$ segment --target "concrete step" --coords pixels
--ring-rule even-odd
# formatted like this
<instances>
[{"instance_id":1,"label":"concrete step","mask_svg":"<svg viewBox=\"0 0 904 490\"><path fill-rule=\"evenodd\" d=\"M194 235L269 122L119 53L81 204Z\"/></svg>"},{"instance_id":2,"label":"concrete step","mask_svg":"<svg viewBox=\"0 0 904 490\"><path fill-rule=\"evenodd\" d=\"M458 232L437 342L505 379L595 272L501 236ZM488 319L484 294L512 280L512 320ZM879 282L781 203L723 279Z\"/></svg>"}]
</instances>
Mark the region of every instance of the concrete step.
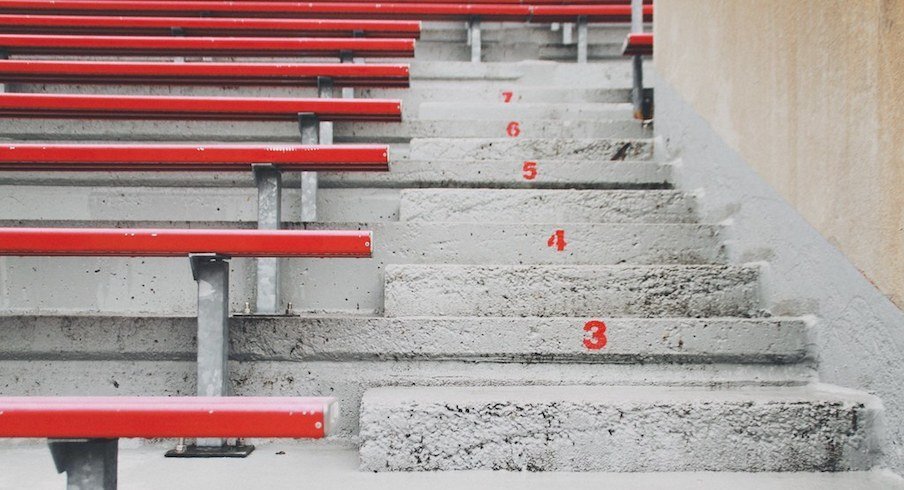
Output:
<instances>
[{"instance_id":1,"label":"concrete step","mask_svg":"<svg viewBox=\"0 0 904 490\"><path fill-rule=\"evenodd\" d=\"M693 386L722 386L797 385L814 379L814 368L807 364L676 364L544 363L402 360L398 361L313 361L297 362L275 361L232 361L229 365L232 392L239 396L283 396L287 394L337 397L342 414L337 428L336 439L350 439L358 433L360 400L366 389L385 386L524 386L573 385L614 386L634 385ZM4 373L0 386L5 396L66 395L178 396L196 394L196 365L195 361L149 360L16 360L0 361L0 370Z\"/></svg>"},{"instance_id":2,"label":"concrete step","mask_svg":"<svg viewBox=\"0 0 904 490\"><path fill-rule=\"evenodd\" d=\"M518 121L531 119L552 120L626 120L640 124L633 120L633 107L628 103L540 103L468 102L458 101L456 102L424 102L420 104L417 116L419 120L445 120L466 119L471 121L494 120ZM581 138L575 134L572 138Z\"/></svg>"},{"instance_id":3,"label":"concrete step","mask_svg":"<svg viewBox=\"0 0 904 490\"><path fill-rule=\"evenodd\" d=\"M334 141L338 143L343 142L366 143L406 143L413 138L466 138L507 137L510 125L516 121L521 137L538 138L596 138L600 137L619 138L647 138L652 135L650 130L631 118L593 119L593 115L578 115L582 118L557 119L552 118L510 119L501 119L507 115L503 111L496 115L477 120L453 119L450 113L450 119L437 119L423 118L397 123L343 123L334 125ZM287 140L298 135L289 135L285 127L279 135ZM271 138L275 135L269 134L261 137Z\"/></svg>"},{"instance_id":4,"label":"concrete step","mask_svg":"<svg viewBox=\"0 0 904 490\"><path fill-rule=\"evenodd\" d=\"M231 359L238 361L290 361L433 360L469 360L482 362L583 363L682 363L787 364L807 361L807 324L794 318L751 319L727 318L700 319L678 318L651 319L615 318L605 319L607 344L601 349L588 349L584 344L586 318L415 317L397 318L345 316L285 317L233 316L230 321ZM192 317L164 317L0 316L4 342L0 347L0 360L192 360L196 359L196 319Z\"/></svg>"},{"instance_id":5,"label":"concrete step","mask_svg":"<svg viewBox=\"0 0 904 490\"><path fill-rule=\"evenodd\" d=\"M535 162L536 175L520 161L471 161L449 160L418 161L401 159L390 162L390 172L318 172L320 188L354 187L369 188L381 187L396 188L488 187L497 188L642 189L670 188L671 166L649 161L614 161L548 160ZM72 187L91 186L152 187L255 187L253 175L249 172L0 172L0 185L23 186L31 185ZM299 173L283 173L283 184L288 188L299 187Z\"/></svg>"},{"instance_id":6,"label":"concrete step","mask_svg":"<svg viewBox=\"0 0 904 490\"><path fill-rule=\"evenodd\" d=\"M839 471L868 469L879 460L872 432L881 408L879 400L862 393L821 385L789 388L750 388L727 390L651 387L611 387L604 390L578 386L541 387L381 388L366 392L361 407L361 468L368 471L467 470L590 471L641 472L652 471Z\"/></svg>"},{"instance_id":7,"label":"concrete step","mask_svg":"<svg viewBox=\"0 0 904 490\"><path fill-rule=\"evenodd\" d=\"M481 39L485 44L504 43L545 43L549 44L562 42L563 24L500 22L490 22L482 21L481 26ZM467 24L463 22L443 22L427 21L422 23L421 36L420 41L432 41L465 42L467 38ZM622 42L629 31L629 26L625 24L595 24L588 24L588 41L592 43L601 43ZM567 24L572 32L572 43L577 39L575 25Z\"/></svg>"},{"instance_id":8,"label":"concrete step","mask_svg":"<svg viewBox=\"0 0 904 490\"><path fill-rule=\"evenodd\" d=\"M861 489L888 490L904 488L904 479L888 470L825 473L803 472L720 473L715 472L663 473L563 473L484 471L431 472L360 472L357 448L351 445L287 440L269 441L254 440L257 450L249 459L217 458L175 460L159 456L173 447L174 441L147 443L137 446L120 440L119 457L119 482L122 487L137 490L154 490L162 488L181 488L189 480L194 490L218 490L231 487L250 488L282 488L289 482L302 482L316 488L340 487L347 489L392 490L402 488L432 488L438 490L474 489L474 482L479 481L482 486L499 490L546 490L552 488L567 488L575 490L599 489L601 481L614 488L635 490L666 487L673 490L690 490L728 488L735 490L796 490L805 489L840 490ZM6 464L6 471L0 473L0 487L56 490L65 486L65 476L55 474L50 453L43 441L39 443L0 443L0 457Z\"/></svg>"},{"instance_id":9,"label":"concrete step","mask_svg":"<svg viewBox=\"0 0 904 490\"><path fill-rule=\"evenodd\" d=\"M620 316L689 316L694 317L739 316L746 317L763 315L759 305L758 268L753 266L549 266L388 265L385 270L386 281L384 306L386 316L586 316L590 318Z\"/></svg>"},{"instance_id":10,"label":"concrete step","mask_svg":"<svg viewBox=\"0 0 904 490\"><path fill-rule=\"evenodd\" d=\"M719 227L700 225L576 224L567 226L566 238L570 243L563 252L548 246L547 238L556 231L546 225L526 224L497 224L491 227L482 224L410 223L319 223L308 228L343 229L365 229L373 231L375 246L373 259L294 259L281 261L282 299L284 304L291 302L295 311L319 311L374 314L383 310L384 279L383 270L386 264L597 264L601 263L666 264L723 263ZM74 258L2 257L0 263L5 273L5 280L0 286L0 307L9 312L44 314L71 314L97 312L105 314L162 314L193 315L196 307L196 286L190 275L187 260L160 258ZM50 220L46 221L0 221L1 226L22 226L236 228L254 228L255 222L167 221L163 222ZM231 262L231 312L243 312L246 301L254 305L254 260L234 258ZM300 224L290 222L288 228L301 228Z\"/></svg>"},{"instance_id":11,"label":"concrete step","mask_svg":"<svg viewBox=\"0 0 904 490\"><path fill-rule=\"evenodd\" d=\"M560 39L550 42L484 42L481 53L481 62L509 62L527 60L551 60L567 62L575 62L577 58L577 48L575 44L563 45ZM463 41L438 41L421 39L417 44L415 50L416 58L433 60L470 61L471 57L471 48ZM609 60L622 58L622 42L595 42L588 45L587 57L591 62L603 60Z\"/></svg>"},{"instance_id":12,"label":"concrete step","mask_svg":"<svg viewBox=\"0 0 904 490\"><path fill-rule=\"evenodd\" d=\"M415 61L411 63L411 78L416 81L429 80L457 81L464 88L471 83L486 84L487 82L516 81L523 86L588 88L599 89L617 88L621 89L630 88L632 79L631 66L622 59L584 64L560 63L555 61L529 60L514 62L495 62L473 63L466 61Z\"/></svg>"},{"instance_id":13,"label":"concrete step","mask_svg":"<svg viewBox=\"0 0 904 490\"><path fill-rule=\"evenodd\" d=\"M409 158L415 160L453 159L468 160L540 160L544 159L581 160L638 160L652 158L653 140L643 139L558 138L548 139L521 137L508 137L506 138L416 138L411 140Z\"/></svg>"},{"instance_id":14,"label":"concrete step","mask_svg":"<svg viewBox=\"0 0 904 490\"><path fill-rule=\"evenodd\" d=\"M493 222L565 223L586 222L638 222L649 223L672 222L692 222L696 220L694 199L681 191L661 190L619 190L473 189L402 189L401 193L399 220L404 221Z\"/></svg>"}]
</instances>

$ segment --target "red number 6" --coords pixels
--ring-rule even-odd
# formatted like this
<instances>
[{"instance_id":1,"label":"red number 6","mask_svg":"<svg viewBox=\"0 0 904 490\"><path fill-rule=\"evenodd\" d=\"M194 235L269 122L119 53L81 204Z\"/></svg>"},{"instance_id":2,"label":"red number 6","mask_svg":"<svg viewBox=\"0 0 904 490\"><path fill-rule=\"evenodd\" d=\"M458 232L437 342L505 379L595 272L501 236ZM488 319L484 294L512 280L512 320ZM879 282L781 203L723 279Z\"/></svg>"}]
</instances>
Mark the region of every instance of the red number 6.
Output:
<instances>
[{"instance_id":1,"label":"red number 6","mask_svg":"<svg viewBox=\"0 0 904 490\"><path fill-rule=\"evenodd\" d=\"M513 121L507 125L506 129L506 133L511 137L516 137L520 135L521 131L519 122Z\"/></svg>"},{"instance_id":2,"label":"red number 6","mask_svg":"<svg viewBox=\"0 0 904 490\"><path fill-rule=\"evenodd\" d=\"M606 346L607 342L606 331L606 326L604 322L599 320L591 320L586 323L583 328L585 332L590 332L590 338L583 338L583 343L586 348L592 350L599 350Z\"/></svg>"}]
</instances>

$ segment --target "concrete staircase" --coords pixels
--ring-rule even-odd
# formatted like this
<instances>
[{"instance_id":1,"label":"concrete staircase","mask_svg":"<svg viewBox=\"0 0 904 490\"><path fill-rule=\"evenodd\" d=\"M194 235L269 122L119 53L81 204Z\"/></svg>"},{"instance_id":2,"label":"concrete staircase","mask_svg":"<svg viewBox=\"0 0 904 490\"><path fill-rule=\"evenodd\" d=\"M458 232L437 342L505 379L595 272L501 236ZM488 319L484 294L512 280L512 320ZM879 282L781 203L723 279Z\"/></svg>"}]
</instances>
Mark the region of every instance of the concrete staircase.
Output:
<instances>
[{"instance_id":1,"label":"concrete staircase","mask_svg":"<svg viewBox=\"0 0 904 490\"><path fill-rule=\"evenodd\" d=\"M246 302L253 304L253 261L232 261L232 382L237 395L336 395L344 413L335 442L360 443L360 468L367 471L488 470L643 472L808 472L869 470L879 459L876 438L882 404L872 396L817 384L806 319L771 317L760 302L761 264L727 264L722 249L724 227L697 221L694 196L669 184L670 167L654 159L651 134L632 119L627 94L629 63L617 59L582 65L548 62L471 63L420 61L456 57L459 31L436 29L421 42L410 91L368 90L362 95L402 97L407 120L400 124L336 125L337 141L384 141L392 143L393 167L389 174L321 174L320 223L288 227L373 229L375 253L369 260L288 260L281 263L284 297L294 316L264 318L243 315ZM189 394L194 392L194 286L186 260L0 258L0 392L7 394ZM254 227L256 195L250 175L50 174L0 175L0 219L4 225ZM298 138L293 125L80 121L0 120L0 133L18 138L288 140ZM526 44L511 37L487 47L488 60L507 59L529 52L540 58L562 58L569 49L551 49L548 31ZM253 93L236 89L19 86L16 90L166 93ZM612 32L603 29L592 40L591 56L611 56ZM299 216L298 192L284 192L284 216ZM523 160L536 161L540 170L533 181L521 175ZM518 137L505 135L510 121L521 123ZM846 482L875 482L856 472ZM510 103L501 102L504 90L515 93Z\"/></svg>"}]
</instances>

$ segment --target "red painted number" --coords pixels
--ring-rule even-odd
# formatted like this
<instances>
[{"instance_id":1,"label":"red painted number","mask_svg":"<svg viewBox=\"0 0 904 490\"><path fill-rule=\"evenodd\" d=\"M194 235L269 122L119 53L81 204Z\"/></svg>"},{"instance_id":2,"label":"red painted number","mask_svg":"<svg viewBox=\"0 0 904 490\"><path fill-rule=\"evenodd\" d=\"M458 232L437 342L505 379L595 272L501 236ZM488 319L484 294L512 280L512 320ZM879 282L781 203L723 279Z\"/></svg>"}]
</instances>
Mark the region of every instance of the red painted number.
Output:
<instances>
[{"instance_id":1,"label":"red painted number","mask_svg":"<svg viewBox=\"0 0 904 490\"><path fill-rule=\"evenodd\" d=\"M564 230L560 229L554 232L549 238L547 242L548 247L556 247L556 251L564 251L567 244L565 240L565 234Z\"/></svg>"},{"instance_id":2,"label":"red painted number","mask_svg":"<svg viewBox=\"0 0 904 490\"><path fill-rule=\"evenodd\" d=\"M519 136L521 132L519 123L515 121L509 123L506 129L507 134L511 137L515 137Z\"/></svg>"},{"instance_id":3,"label":"red painted number","mask_svg":"<svg viewBox=\"0 0 904 490\"><path fill-rule=\"evenodd\" d=\"M583 343L586 348L590 350L599 350L605 347L607 343L606 332L606 326L604 322L599 320L590 320L584 326L584 331L590 333L590 338L583 338Z\"/></svg>"},{"instance_id":4,"label":"red painted number","mask_svg":"<svg viewBox=\"0 0 904 490\"><path fill-rule=\"evenodd\" d=\"M513 97L513 92L509 91L505 91L503 92L502 92L504 103L510 103Z\"/></svg>"},{"instance_id":5,"label":"red painted number","mask_svg":"<svg viewBox=\"0 0 904 490\"><path fill-rule=\"evenodd\" d=\"M522 175L525 180L533 180L538 176L537 162L531 161L524 161L522 169Z\"/></svg>"}]
</instances>

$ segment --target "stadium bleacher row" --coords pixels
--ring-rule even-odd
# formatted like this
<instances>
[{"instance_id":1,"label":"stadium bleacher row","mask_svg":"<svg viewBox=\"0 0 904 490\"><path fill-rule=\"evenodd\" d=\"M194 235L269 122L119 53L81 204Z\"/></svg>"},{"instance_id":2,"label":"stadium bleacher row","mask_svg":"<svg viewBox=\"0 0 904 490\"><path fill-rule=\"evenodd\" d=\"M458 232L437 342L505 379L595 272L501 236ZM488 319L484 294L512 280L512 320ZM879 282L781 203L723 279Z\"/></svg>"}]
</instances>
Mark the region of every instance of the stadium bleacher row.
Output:
<instances>
[{"instance_id":1,"label":"stadium bleacher row","mask_svg":"<svg viewBox=\"0 0 904 490\"><path fill-rule=\"evenodd\" d=\"M332 96L333 89L408 88L410 69L396 59L414 57L421 20L468 21L473 61L480 61L480 21L575 23L579 29L578 60L587 61L587 22L629 22L632 7L620 0L475 0L468 2L400 0L394 3L253 1L183 0L11 0L0 3L0 83L75 84L181 86L317 87L318 98L196 96L10 92L0 93L0 115L6 117L93 120L204 120L213 125L235 121L277 121L298 126L298 144L191 141L175 143L163 141L59 142L50 134L46 141L6 141L0 148L0 172L252 172L258 187L257 229L0 228L0 255L18 256L139 257L188 257L197 286L197 397L0 397L0 437L47 438L59 472L67 472L70 488L116 488L118 438L198 438L194 445L179 444L169 456L246 456L252 448L242 438L318 438L328 436L338 417L337 401L329 397L230 397L228 368L229 260L233 257L256 258L256 303L250 314L275 315L282 311L278 258L364 258L380 247L369 230L282 229L283 174L301 172L302 222L317 222L317 172L388 172L391 149L381 144L333 144L332 125L353 122L376 124L403 120L400 100ZM653 41L631 37L624 54L649 54ZM647 1L643 14L649 21L653 8ZM235 57L266 58L254 61L226 59ZM375 58L383 62L358 63L363 58Z\"/></svg>"}]
</instances>

